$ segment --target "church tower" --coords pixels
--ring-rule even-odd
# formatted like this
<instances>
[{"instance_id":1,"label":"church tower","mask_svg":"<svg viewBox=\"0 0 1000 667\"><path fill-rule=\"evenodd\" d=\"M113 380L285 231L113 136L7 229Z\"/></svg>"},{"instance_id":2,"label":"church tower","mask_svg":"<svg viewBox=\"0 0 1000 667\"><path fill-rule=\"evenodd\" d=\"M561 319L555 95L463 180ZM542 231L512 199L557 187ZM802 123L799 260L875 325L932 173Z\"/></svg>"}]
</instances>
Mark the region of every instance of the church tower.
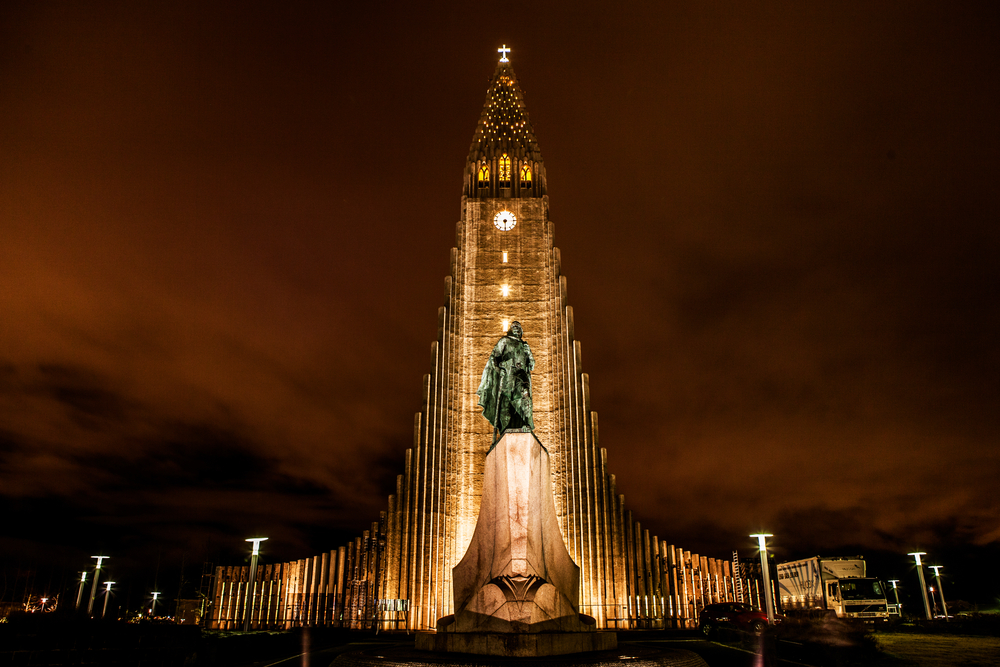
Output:
<instances>
[{"instance_id":1,"label":"church tower","mask_svg":"<svg viewBox=\"0 0 1000 667\"><path fill-rule=\"evenodd\" d=\"M581 569L580 609L603 623L625 579L614 565L623 563L621 535L616 533L614 480L604 470L604 453L596 444L596 415L590 411L587 375L580 373L580 345L574 340L572 309L566 305L566 280L561 274L559 250L553 246L554 224L550 221L545 166L514 70L502 48L465 164L461 215L439 315L439 338L432 346L433 371L424 378L424 407L415 419L415 444L407 455L406 473L400 477L388 542L387 597L409 598L413 628L432 628L439 617L452 613L451 569L461 560L473 535L478 515L485 458L492 441L492 427L481 415L476 392L486 358L511 321L519 321L537 360L532 382L535 434L551 454L554 494L563 536L573 559Z\"/></svg>"},{"instance_id":2,"label":"church tower","mask_svg":"<svg viewBox=\"0 0 1000 667\"><path fill-rule=\"evenodd\" d=\"M700 609L713 602L753 599L751 582L739 579L728 561L704 557L660 540L634 521L606 468L607 454L599 445L597 414L591 410L588 376L582 372L581 344L575 340L573 319L549 213L545 165L505 46L492 78L465 165L461 212L439 311L437 340L431 344L431 372L423 377L423 404L414 421L414 439L386 509L364 534L345 545L313 557L264 567L217 567L209 628L253 628L284 628L317 625L394 630L434 630L438 619L453 613L452 572L470 545L478 517L486 456L492 443L492 427L481 414L476 393L489 352L511 322L520 321L536 361L532 382L535 434L548 452L557 517L568 552L580 570L579 611L595 618L598 628L694 627Z\"/></svg>"}]
</instances>

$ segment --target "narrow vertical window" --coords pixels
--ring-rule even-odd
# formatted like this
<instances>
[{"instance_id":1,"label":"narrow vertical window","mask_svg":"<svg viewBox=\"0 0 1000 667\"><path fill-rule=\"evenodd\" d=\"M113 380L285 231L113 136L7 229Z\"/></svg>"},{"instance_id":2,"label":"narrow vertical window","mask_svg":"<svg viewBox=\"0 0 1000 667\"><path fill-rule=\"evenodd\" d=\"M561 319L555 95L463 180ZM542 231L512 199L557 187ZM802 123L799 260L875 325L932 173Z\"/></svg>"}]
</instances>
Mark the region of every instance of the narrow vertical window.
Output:
<instances>
[{"instance_id":1,"label":"narrow vertical window","mask_svg":"<svg viewBox=\"0 0 1000 667\"><path fill-rule=\"evenodd\" d=\"M478 175L478 187L482 188L484 187L488 187L489 183L490 174L488 166L484 163L479 170Z\"/></svg>"},{"instance_id":2,"label":"narrow vertical window","mask_svg":"<svg viewBox=\"0 0 1000 667\"><path fill-rule=\"evenodd\" d=\"M502 322L502 329L505 334L508 331L509 327L509 320L507 319L503 319Z\"/></svg>"},{"instance_id":3,"label":"narrow vertical window","mask_svg":"<svg viewBox=\"0 0 1000 667\"><path fill-rule=\"evenodd\" d=\"M508 263L508 251L502 251L502 263Z\"/></svg>"},{"instance_id":4,"label":"narrow vertical window","mask_svg":"<svg viewBox=\"0 0 1000 667\"><path fill-rule=\"evenodd\" d=\"M511 184L511 159L507 154L503 154L500 158L498 167L499 187L504 188L509 188Z\"/></svg>"},{"instance_id":5,"label":"narrow vertical window","mask_svg":"<svg viewBox=\"0 0 1000 667\"><path fill-rule=\"evenodd\" d=\"M510 293L510 286L506 284L502 285L501 286L501 292L503 297L508 297Z\"/></svg>"},{"instance_id":6,"label":"narrow vertical window","mask_svg":"<svg viewBox=\"0 0 1000 667\"><path fill-rule=\"evenodd\" d=\"M530 167L526 163L522 168L520 172L520 183L522 187L531 187L532 175Z\"/></svg>"}]
</instances>

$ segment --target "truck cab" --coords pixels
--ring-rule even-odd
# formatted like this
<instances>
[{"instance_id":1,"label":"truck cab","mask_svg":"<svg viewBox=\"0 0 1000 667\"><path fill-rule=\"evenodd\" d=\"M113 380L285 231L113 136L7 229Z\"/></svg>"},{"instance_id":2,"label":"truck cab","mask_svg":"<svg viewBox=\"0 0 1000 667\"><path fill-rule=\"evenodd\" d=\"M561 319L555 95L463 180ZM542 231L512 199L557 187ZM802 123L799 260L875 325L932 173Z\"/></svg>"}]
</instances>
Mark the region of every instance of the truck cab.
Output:
<instances>
[{"instance_id":1,"label":"truck cab","mask_svg":"<svg viewBox=\"0 0 1000 667\"><path fill-rule=\"evenodd\" d=\"M833 604L839 617L866 619L888 619L888 612L884 586L878 579L864 577L860 578L841 579L829 582L832 586L835 596Z\"/></svg>"}]
</instances>

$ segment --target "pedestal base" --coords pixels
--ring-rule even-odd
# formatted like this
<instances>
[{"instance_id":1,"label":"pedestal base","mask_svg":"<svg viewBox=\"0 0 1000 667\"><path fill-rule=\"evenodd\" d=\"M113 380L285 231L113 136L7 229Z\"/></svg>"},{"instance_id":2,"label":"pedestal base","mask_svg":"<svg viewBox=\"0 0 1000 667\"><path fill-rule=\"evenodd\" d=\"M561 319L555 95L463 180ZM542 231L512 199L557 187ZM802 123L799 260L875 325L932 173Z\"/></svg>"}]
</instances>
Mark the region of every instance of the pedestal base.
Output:
<instances>
[{"instance_id":1,"label":"pedestal base","mask_svg":"<svg viewBox=\"0 0 1000 667\"><path fill-rule=\"evenodd\" d=\"M558 522L552 491L548 453L531 432L508 432L493 446L486 458L479 514L472 539L462 560L452 569L455 614L437 619L437 633L418 634L415 646L419 650L507 657L530 657L575 654L613 649L618 645L615 632L597 632L594 618L579 614L579 569L568 553Z\"/></svg>"},{"instance_id":2,"label":"pedestal base","mask_svg":"<svg viewBox=\"0 0 1000 667\"><path fill-rule=\"evenodd\" d=\"M454 632L420 633L415 636L415 646L418 650L509 657L528 657L549 656L617 649L617 637L615 632L593 631L589 632L537 633L458 633Z\"/></svg>"},{"instance_id":3,"label":"pedestal base","mask_svg":"<svg viewBox=\"0 0 1000 667\"><path fill-rule=\"evenodd\" d=\"M568 553L559 527L552 493L548 454L532 433L507 432L494 446L486 458L479 515L472 539L463 558L453 569L455 615L438 620L437 630L452 633L547 633L586 632L595 629L582 623L578 611L579 569Z\"/></svg>"}]
</instances>

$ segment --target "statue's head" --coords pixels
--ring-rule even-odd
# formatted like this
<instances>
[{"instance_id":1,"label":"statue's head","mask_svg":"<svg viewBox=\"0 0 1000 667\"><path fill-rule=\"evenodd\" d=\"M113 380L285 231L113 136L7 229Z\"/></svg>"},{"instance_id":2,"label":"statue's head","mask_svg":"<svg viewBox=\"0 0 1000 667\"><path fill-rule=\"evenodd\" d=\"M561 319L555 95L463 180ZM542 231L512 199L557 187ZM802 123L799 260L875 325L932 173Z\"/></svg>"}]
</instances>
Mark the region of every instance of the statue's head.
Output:
<instances>
[{"instance_id":1,"label":"statue's head","mask_svg":"<svg viewBox=\"0 0 1000 667\"><path fill-rule=\"evenodd\" d=\"M507 333L509 336L520 339L523 335L523 331L520 322L514 321L509 327Z\"/></svg>"}]
</instances>

